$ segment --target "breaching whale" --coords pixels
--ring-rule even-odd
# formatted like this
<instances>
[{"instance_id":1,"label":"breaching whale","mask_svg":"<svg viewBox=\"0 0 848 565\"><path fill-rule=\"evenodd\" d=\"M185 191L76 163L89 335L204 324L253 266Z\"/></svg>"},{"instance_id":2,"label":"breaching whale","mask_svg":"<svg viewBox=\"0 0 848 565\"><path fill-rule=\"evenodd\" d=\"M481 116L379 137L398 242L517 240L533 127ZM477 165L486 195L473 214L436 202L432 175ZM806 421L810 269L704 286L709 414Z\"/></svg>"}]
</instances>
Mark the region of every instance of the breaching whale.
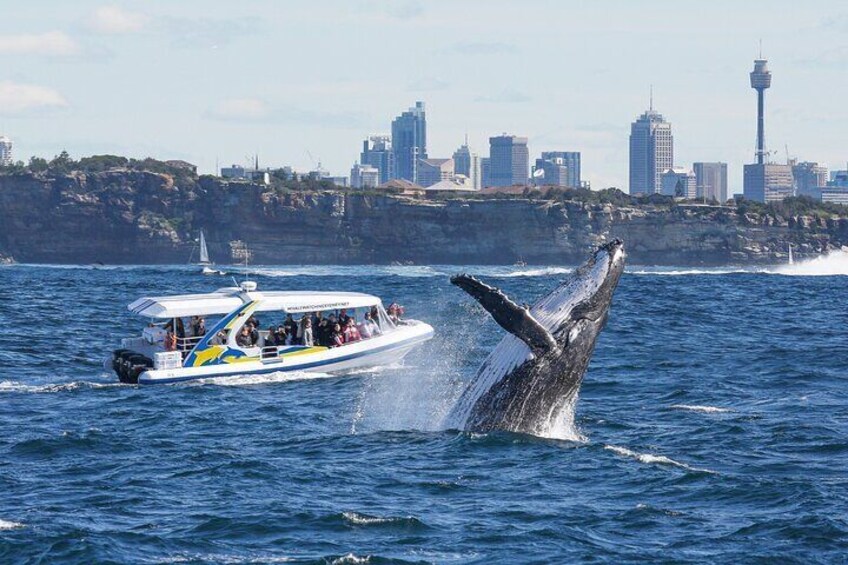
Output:
<instances>
[{"instance_id":1,"label":"breaching whale","mask_svg":"<svg viewBox=\"0 0 848 565\"><path fill-rule=\"evenodd\" d=\"M518 305L501 291L467 274L452 277L451 282L464 290L479 302L502 328L509 332L488 356L450 413L447 422L449 427L478 432L500 430L546 436L575 401L598 336L607 319L613 294L624 268L624 250L622 242L617 239L598 248L589 260L551 292L529 307Z\"/></svg>"}]
</instances>

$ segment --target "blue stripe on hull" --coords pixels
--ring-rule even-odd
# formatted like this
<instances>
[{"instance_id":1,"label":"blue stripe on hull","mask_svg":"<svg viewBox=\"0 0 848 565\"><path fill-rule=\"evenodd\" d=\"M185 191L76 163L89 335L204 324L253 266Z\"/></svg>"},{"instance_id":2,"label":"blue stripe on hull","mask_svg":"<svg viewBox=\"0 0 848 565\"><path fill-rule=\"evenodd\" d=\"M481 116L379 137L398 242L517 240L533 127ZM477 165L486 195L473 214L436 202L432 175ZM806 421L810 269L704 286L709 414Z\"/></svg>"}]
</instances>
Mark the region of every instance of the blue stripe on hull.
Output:
<instances>
[{"instance_id":1,"label":"blue stripe on hull","mask_svg":"<svg viewBox=\"0 0 848 565\"><path fill-rule=\"evenodd\" d=\"M390 350L415 345L429 340L432 335L426 337L388 345L373 349L366 352L357 353L329 360L319 361L289 367L279 366L223 374L197 375L158 379L147 381L141 381L145 373L140 374L138 385L167 384L209 378L222 378L238 376L266 374L278 372L292 372L324 366L328 366Z\"/></svg>"}]
</instances>

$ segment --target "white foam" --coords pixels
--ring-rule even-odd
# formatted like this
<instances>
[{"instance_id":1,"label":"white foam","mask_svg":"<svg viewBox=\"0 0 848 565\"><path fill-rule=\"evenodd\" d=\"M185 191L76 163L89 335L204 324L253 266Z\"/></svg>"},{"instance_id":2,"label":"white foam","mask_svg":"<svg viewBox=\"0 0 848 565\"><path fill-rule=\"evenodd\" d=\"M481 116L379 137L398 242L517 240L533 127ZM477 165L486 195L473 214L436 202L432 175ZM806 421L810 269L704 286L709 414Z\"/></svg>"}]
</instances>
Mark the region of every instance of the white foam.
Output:
<instances>
[{"instance_id":1,"label":"white foam","mask_svg":"<svg viewBox=\"0 0 848 565\"><path fill-rule=\"evenodd\" d=\"M24 528L26 526L23 524L18 522L8 521L0 519L0 531Z\"/></svg>"},{"instance_id":2,"label":"white foam","mask_svg":"<svg viewBox=\"0 0 848 565\"><path fill-rule=\"evenodd\" d=\"M349 553L345 555L337 558L331 561L331 565L346 565L350 564L352 565L365 564L370 562L371 560L370 556L362 556L364 557L357 556L352 553Z\"/></svg>"},{"instance_id":3,"label":"white foam","mask_svg":"<svg viewBox=\"0 0 848 565\"><path fill-rule=\"evenodd\" d=\"M696 412L707 413L721 413L730 412L730 409L718 407L702 405L675 404L670 406L671 409L684 410Z\"/></svg>"},{"instance_id":4,"label":"white foam","mask_svg":"<svg viewBox=\"0 0 848 565\"><path fill-rule=\"evenodd\" d=\"M233 386L246 386L261 385L277 383L321 379L339 376L330 373L295 371L291 372L277 372L259 375L239 375L205 378L190 382L189 384L202 385Z\"/></svg>"},{"instance_id":5,"label":"white foam","mask_svg":"<svg viewBox=\"0 0 848 565\"><path fill-rule=\"evenodd\" d=\"M842 248L814 258L798 261L791 265L787 264L774 269L775 274L791 276L848 276L848 250Z\"/></svg>"},{"instance_id":6,"label":"white foam","mask_svg":"<svg viewBox=\"0 0 848 565\"><path fill-rule=\"evenodd\" d=\"M639 453L623 447L608 445L604 445L604 448L622 456L632 458L642 463L649 464L667 465L681 468L692 471L716 474L716 472L711 470L692 467L684 463L679 462L663 455L658 455Z\"/></svg>"},{"instance_id":7,"label":"white foam","mask_svg":"<svg viewBox=\"0 0 848 565\"><path fill-rule=\"evenodd\" d=\"M112 383L103 383L79 381L64 383L55 383L40 385L29 385L15 381L0 381L0 393L52 393L72 391L87 388L94 389L121 386L121 383L116 382Z\"/></svg>"}]
</instances>

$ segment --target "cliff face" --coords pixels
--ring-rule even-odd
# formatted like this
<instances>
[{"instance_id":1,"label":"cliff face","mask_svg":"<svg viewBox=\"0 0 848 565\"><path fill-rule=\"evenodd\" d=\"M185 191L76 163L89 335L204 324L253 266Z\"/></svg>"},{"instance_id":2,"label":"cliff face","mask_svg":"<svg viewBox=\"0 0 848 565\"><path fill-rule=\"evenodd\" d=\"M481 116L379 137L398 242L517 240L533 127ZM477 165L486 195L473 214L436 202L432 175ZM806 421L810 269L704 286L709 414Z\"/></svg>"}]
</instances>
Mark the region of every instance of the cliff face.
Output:
<instances>
[{"instance_id":1,"label":"cliff face","mask_svg":"<svg viewBox=\"0 0 848 565\"><path fill-rule=\"evenodd\" d=\"M263 186L205 178L176 181L170 175L145 172L119 171L43 178L27 174L0 176L0 255L26 262L186 263L199 229L205 229L211 253L221 263L229 262L229 242L238 239L247 242L257 263L386 263L396 261L422 263L511 263L520 258L533 263L572 263L582 260L589 249L610 236L625 239L631 263L643 264L718 264L781 260L791 242L799 253L816 253L848 243L848 220L803 216L786 219L737 214L734 208L677 206L673 208L631 207L520 199L427 201L397 196L333 192L316 193L273 191Z\"/></svg>"}]
</instances>

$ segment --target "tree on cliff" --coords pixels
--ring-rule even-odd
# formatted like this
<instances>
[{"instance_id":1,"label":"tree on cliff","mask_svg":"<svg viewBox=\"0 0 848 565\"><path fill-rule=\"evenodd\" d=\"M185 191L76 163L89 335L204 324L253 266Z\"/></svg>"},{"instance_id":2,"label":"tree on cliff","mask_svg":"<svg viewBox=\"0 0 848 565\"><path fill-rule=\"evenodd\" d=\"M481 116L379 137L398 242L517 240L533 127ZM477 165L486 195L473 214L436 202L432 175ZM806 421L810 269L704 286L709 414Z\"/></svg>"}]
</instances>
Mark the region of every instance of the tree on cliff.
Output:
<instances>
[{"instance_id":1,"label":"tree on cliff","mask_svg":"<svg viewBox=\"0 0 848 565\"><path fill-rule=\"evenodd\" d=\"M48 163L48 170L54 174L67 174L74 170L76 163L69 155L67 151L63 150L60 154L54 157L55 158Z\"/></svg>"}]
</instances>

